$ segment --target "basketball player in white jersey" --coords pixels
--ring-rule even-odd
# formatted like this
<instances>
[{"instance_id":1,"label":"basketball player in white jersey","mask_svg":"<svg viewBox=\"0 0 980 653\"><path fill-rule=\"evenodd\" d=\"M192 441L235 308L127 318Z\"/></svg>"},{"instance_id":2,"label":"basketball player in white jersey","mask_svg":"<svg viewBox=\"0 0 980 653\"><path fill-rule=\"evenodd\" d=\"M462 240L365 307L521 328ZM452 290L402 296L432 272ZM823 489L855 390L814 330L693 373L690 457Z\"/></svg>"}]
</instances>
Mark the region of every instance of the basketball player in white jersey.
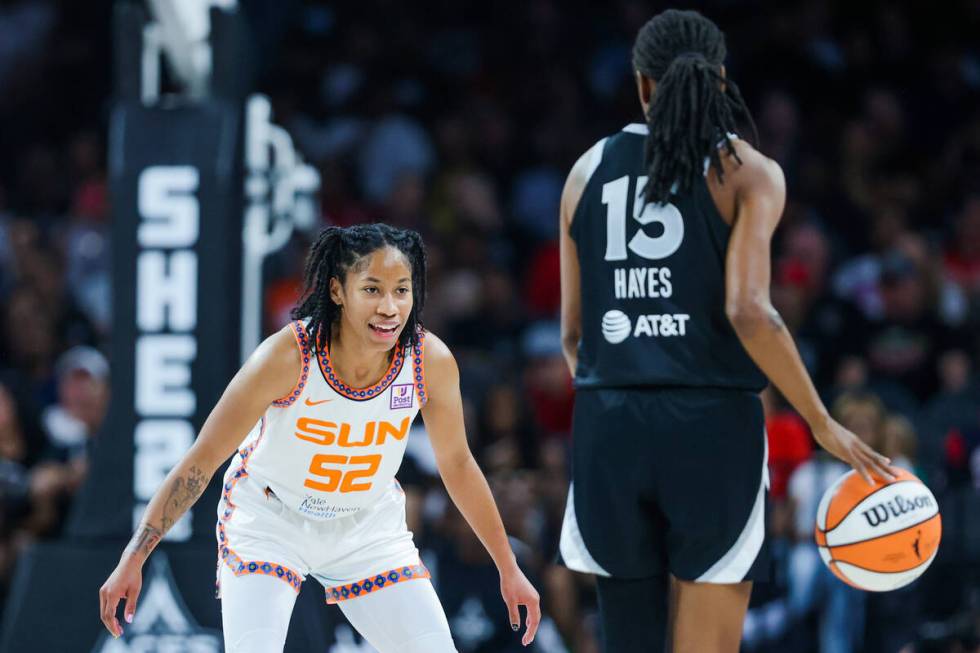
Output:
<instances>
[{"instance_id":1,"label":"basketball player in white jersey","mask_svg":"<svg viewBox=\"0 0 980 653\"><path fill-rule=\"evenodd\" d=\"M233 452L218 508L218 590L221 597L225 646L227 653L282 652L294 602L303 581L310 575L325 587L326 603L337 603L354 627L381 653L442 653L455 651L447 621L405 523L405 496L394 477L404 454L410 425L421 410L446 489L492 557L500 573L502 593L514 630L519 630L521 604L528 610L523 645L531 644L540 619L539 595L519 569L485 478L470 453L465 436L457 364L444 342L422 329L419 319L425 295L425 253L418 233L378 224L325 229L312 247L306 266L304 299L293 313L295 321L263 342L235 376L206 421L195 443L169 474L146 509L141 524L100 593L102 621L115 637L123 633L115 611L125 598L124 620L131 623L141 588L141 566L166 532L199 497L216 470Z\"/></svg>"}]
</instances>

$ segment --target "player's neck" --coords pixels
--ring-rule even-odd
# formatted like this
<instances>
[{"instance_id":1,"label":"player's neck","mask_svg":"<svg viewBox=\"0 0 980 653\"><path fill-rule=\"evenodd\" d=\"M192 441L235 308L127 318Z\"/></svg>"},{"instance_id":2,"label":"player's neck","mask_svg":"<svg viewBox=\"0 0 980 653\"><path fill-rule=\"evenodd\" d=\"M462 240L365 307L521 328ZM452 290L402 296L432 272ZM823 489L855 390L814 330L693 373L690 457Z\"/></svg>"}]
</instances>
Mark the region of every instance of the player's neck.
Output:
<instances>
[{"instance_id":1,"label":"player's neck","mask_svg":"<svg viewBox=\"0 0 980 653\"><path fill-rule=\"evenodd\" d=\"M343 382L354 388L362 388L376 384L384 375L388 368L393 354L393 350L381 351L370 348L368 344L350 336L344 339L338 329L332 337L328 352L333 369Z\"/></svg>"}]
</instances>

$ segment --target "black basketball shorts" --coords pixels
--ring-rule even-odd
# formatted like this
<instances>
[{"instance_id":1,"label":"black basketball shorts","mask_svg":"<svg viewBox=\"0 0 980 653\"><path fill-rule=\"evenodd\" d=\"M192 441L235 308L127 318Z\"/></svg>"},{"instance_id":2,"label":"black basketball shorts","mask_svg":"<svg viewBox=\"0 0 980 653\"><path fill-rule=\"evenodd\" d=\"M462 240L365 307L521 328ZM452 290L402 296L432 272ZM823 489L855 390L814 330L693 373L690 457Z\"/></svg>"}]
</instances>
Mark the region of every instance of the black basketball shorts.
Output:
<instances>
[{"instance_id":1,"label":"black basketball shorts","mask_svg":"<svg viewBox=\"0 0 980 653\"><path fill-rule=\"evenodd\" d=\"M573 422L572 480L561 533L559 561L572 570L619 578L640 578L669 573L682 580L713 583L728 583L767 579L769 568L764 519L768 483L767 450L762 407L758 394L742 390L705 388L591 389L577 391Z\"/></svg>"}]
</instances>

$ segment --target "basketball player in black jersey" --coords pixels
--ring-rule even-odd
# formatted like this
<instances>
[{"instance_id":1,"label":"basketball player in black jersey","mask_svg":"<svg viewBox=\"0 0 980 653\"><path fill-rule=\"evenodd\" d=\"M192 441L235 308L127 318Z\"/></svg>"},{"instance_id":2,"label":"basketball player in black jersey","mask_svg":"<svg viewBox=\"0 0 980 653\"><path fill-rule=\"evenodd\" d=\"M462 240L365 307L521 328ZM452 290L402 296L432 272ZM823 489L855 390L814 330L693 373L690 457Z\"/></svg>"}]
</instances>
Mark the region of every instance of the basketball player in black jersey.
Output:
<instances>
[{"instance_id":1,"label":"basketball player in black jersey","mask_svg":"<svg viewBox=\"0 0 980 653\"><path fill-rule=\"evenodd\" d=\"M738 121L753 124L735 84L725 76L725 36L711 21L695 12L668 10L651 19L639 32L633 51L636 84L647 123L630 125L593 146L574 164L561 203L562 346L577 387L574 421L573 476L561 537L560 557L568 568L596 574L605 651L612 653L660 651L710 653L737 652L752 582L767 576L764 518L767 477L763 412L758 394L769 378L807 421L818 443L871 481L871 474L891 481L888 461L831 418L815 390L784 323L769 301L770 242L783 210L786 186L779 166L734 134Z\"/></svg>"}]
</instances>

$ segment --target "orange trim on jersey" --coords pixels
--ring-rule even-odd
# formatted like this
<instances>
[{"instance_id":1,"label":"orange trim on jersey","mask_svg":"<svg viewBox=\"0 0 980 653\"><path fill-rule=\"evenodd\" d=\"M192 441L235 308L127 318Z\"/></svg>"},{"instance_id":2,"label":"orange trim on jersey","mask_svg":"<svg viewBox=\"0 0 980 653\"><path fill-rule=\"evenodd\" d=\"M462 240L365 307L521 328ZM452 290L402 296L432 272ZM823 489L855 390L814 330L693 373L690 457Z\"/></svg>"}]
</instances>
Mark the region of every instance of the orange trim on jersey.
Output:
<instances>
[{"instance_id":1,"label":"orange trim on jersey","mask_svg":"<svg viewBox=\"0 0 980 653\"><path fill-rule=\"evenodd\" d=\"M420 561L419 564L397 568L382 572L376 575L356 582L343 585L325 588L326 604L334 604L356 598L398 583L416 579L423 579L432 577L429 571Z\"/></svg>"},{"instance_id":2,"label":"orange trim on jersey","mask_svg":"<svg viewBox=\"0 0 980 653\"><path fill-rule=\"evenodd\" d=\"M275 577L286 582L298 593L304 578L299 572L280 564L266 561L244 561L231 547L224 525L230 520L236 507L231 498L232 491L239 480L248 476L246 464L251 455L260 442L264 434L266 423L263 416L259 435L253 443L245 449L238 452L242 460L229 481L222 488L222 499L226 508L217 522L216 531L218 546L218 555L216 579L216 596L220 598L220 569L222 560L236 576L258 573Z\"/></svg>"},{"instance_id":3,"label":"orange trim on jersey","mask_svg":"<svg viewBox=\"0 0 980 653\"><path fill-rule=\"evenodd\" d=\"M387 371L379 383L363 388L354 388L343 382L334 370L329 355L328 349L318 353L317 357L324 378L330 387L343 396L356 401L363 401L375 398L384 392L392 383L401 371L405 358L403 345L399 342L396 346L392 360Z\"/></svg>"},{"instance_id":4,"label":"orange trim on jersey","mask_svg":"<svg viewBox=\"0 0 980 653\"><path fill-rule=\"evenodd\" d=\"M420 408L424 406L427 400L424 372L424 347L425 333L423 329L419 328L417 344L413 348L413 382L419 402Z\"/></svg>"},{"instance_id":5,"label":"orange trim on jersey","mask_svg":"<svg viewBox=\"0 0 980 653\"><path fill-rule=\"evenodd\" d=\"M309 338L304 325L301 321L296 320L290 323L291 329L302 357L302 367L300 375L294 388L286 395L273 401L272 405L279 407L291 406L302 393L307 383L310 366L310 355Z\"/></svg>"}]
</instances>

